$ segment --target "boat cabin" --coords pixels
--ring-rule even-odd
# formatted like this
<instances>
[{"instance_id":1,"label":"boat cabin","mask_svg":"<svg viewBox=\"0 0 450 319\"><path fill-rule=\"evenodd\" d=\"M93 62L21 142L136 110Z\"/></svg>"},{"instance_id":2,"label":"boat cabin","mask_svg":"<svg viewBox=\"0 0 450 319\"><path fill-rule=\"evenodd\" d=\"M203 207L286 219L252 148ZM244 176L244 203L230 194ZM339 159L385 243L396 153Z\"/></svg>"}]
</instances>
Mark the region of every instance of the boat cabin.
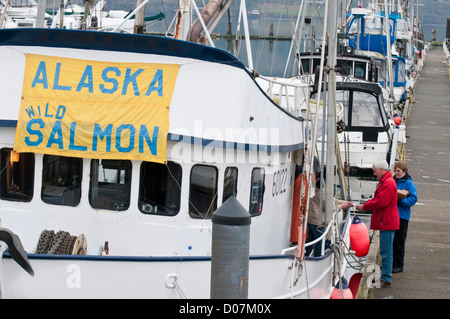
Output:
<instances>
[{"instance_id":1,"label":"boat cabin","mask_svg":"<svg viewBox=\"0 0 450 319\"><path fill-rule=\"evenodd\" d=\"M336 102L344 104L344 114L342 126L343 131L337 134L339 142L341 158L343 164L348 170L350 178L350 184L352 200L366 200L373 195L374 187L376 181L373 175L372 166L377 159L385 159L389 161L391 144L391 129L384 103L381 87L375 83L353 82L338 82L336 85ZM320 151L322 143L318 142L318 148ZM313 99L316 93L314 90L312 96Z\"/></svg>"},{"instance_id":2,"label":"boat cabin","mask_svg":"<svg viewBox=\"0 0 450 319\"><path fill-rule=\"evenodd\" d=\"M353 48L349 47L349 52L345 51L337 55L336 64L338 76L342 76L342 81L346 80L355 81L379 82L385 78L384 71L384 62L385 58L380 54L374 54L370 55L366 54L355 54ZM304 52L300 54L301 65L300 74L314 74L316 70L320 67L320 62L321 56L319 51L312 54ZM324 64L326 66L326 60Z\"/></svg>"},{"instance_id":3,"label":"boat cabin","mask_svg":"<svg viewBox=\"0 0 450 319\"><path fill-rule=\"evenodd\" d=\"M4 226L12 228L20 235L27 251L33 251L41 233L44 229L63 230L75 234L84 233L90 243L99 245L109 240L110 253L128 255L208 255L210 250L211 215L233 194L254 219L252 236L258 238L275 226L283 230L279 237L252 240L252 253L278 253L289 245L289 238L295 165L303 150L303 121L284 110L268 98L242 64L227 52L187 42L151 36L129 36L124 34L51 29L18 29L0 31L0 56L10 62L1 66L5 76L0 77L0 92L5 106L0 110L0 216Z\"/></svg>"}]
</instances>

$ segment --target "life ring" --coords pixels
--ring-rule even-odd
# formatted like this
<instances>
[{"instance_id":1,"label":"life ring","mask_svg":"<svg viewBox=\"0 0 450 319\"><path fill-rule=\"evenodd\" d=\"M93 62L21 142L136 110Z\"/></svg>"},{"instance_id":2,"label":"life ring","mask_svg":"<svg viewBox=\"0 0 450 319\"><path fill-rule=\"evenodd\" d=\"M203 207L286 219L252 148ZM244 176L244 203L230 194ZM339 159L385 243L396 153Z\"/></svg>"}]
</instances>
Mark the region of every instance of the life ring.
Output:
<instances>
[{"instance_id":1,"label":"life ring","mask_svg":"<svg viewBox=\"0 0 450 319\"><path fill-rule=\"evenodd\" d=\"M300 241L305 241L303 237L303 231L299 231L299 227L303 227L303 225L300 225L300 215L304 218L306 211L306 201L307 197L305 196L302 200L302 205L300 205L301 188L302 182L303 177L301 172L296 179L294 183L293 205L292 206L291 222L290 241L291 243L296 244ZM305 183L304 187L307 189L307 183L306 178L304 181Z\"/></svg>"}]
</instances>

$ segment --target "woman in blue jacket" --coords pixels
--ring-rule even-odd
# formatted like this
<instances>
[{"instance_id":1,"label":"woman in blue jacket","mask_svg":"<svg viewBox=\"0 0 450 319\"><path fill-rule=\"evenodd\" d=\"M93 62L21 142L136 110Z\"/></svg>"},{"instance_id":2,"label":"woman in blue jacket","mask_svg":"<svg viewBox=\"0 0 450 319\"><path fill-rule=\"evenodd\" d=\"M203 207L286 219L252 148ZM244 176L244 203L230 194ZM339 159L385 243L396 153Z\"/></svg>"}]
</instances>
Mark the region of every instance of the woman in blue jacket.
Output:
<instances>
[{"instance_id":1,"label":"woman in blue jacket","mask_svg":"<svg viewBox=\"0 0 450 319\"><path fill-rule=\"evenodd\" d=\"M405 245L407 234L408 224L410 217L410 209L417 201L417 189L412 179L408 173L406 163L402 162L396 162L394 165L395 180L397 185L397 190L406 190L409 192L406 198L398 197L397 205L400 219L400 228L395 232L393 244L393 266L392 273L403 272L404 261Z\"/></svg>"}]
</instances>

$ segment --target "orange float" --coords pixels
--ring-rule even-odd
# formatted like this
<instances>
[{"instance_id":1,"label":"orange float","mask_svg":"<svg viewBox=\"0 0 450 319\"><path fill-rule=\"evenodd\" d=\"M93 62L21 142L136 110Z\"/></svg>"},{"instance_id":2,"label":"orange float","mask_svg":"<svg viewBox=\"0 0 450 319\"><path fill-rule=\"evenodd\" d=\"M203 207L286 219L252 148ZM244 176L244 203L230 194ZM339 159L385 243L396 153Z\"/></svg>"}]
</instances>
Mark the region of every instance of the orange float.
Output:
<instances>
[{"instance_id":1,"label":"orange float","mask_svg":"<svg viewBox=\"0 0 450 319\"><path fill-rule=\"evenodd\" d=\"M352 292L348 286L347 282L345 278L342 278L340 283L339 281L333 289L331 294L330 299L353 299L353 295ZM340 290L340 285L342 281L342 294Z\"/></svg>"},{"instance_id":2,"label":"orange float","mask_svg":"<svg viewBox=\"0 0 450 319\"><path fill-rule=\"evenodd\" d=\"M362 273L360 272L356 273L354 273L350 279L349 283L348 285L352 293L354 298L356 297L359 287L362 276Z\"/></svg>"},{"instance_id":3,"label":"orange float","mask_svg":"<svg viewBox=\"0 0 450 319\"><path fill-rule=\"evenodd\" d=\"M369 235L367 227L357 215L353 219L349 232L350 236L350 242L351 248L355 253L356 257L362 257L367 255L370 247L370 242Z\"/></svg>"}]
</instances>

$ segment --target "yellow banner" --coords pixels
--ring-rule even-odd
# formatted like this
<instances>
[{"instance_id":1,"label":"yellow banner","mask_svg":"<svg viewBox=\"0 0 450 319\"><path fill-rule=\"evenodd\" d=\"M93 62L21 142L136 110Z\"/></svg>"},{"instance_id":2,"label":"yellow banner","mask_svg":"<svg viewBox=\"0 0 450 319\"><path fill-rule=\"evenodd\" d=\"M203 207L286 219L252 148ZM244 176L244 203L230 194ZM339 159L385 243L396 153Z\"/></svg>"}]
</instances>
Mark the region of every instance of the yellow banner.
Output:
<instances>
[{"instance_id":1,"label":"yellow banner","mask_svg":"<svg viewBox=\"0 0 450 319\"><path fill-rule=\"evenodd\" d=\"M135 159L162 163L166 162L166 145L169 126L169 109L180 65L170 64L128 63L104 62L27 54L26 61L21 106L16 133L15 148L16 152L30 152L77 157L113 159Z\"/></svg>"}]
</instances>

